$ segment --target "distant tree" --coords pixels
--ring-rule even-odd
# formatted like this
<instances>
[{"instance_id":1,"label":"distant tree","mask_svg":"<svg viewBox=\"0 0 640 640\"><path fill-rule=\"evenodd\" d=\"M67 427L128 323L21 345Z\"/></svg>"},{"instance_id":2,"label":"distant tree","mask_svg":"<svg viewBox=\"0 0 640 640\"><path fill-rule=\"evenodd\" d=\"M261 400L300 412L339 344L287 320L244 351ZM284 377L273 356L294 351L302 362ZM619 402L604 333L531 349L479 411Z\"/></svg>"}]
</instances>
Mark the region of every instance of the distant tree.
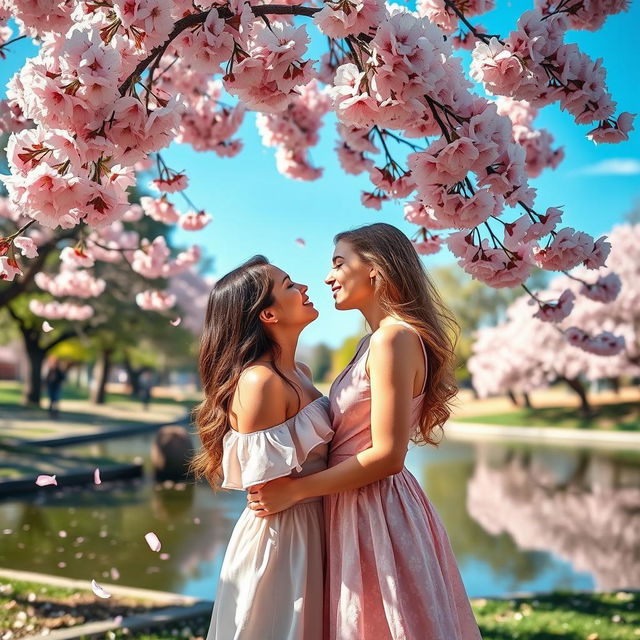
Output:
<instances>
[{"instance_id":1,"label":"distant tree","mask_svg":"<svg viewBox=\"0 0 640 640\"><path fill-rule=\"evenodd\" d=\"M461 330L456 349L457 358L456 369L458 380L463 381L470 378L466 363L472 353L473 337L475 331L484 326L492 326L499 323L505 316L507 308L522 293L517 289L495 289L473 279L455 265L447 265L429 270L445 302L454 314ZM546 273L539 270L532 274L531 281L536 288L542 287L546 279Z\"/></svg>"},{"instance_id":2,"label":"distant tree","mask_svg":"<svg viewBox=\"0 0 640 640\"><path fill-rule=\"evenodd\" d=\"M332 364L332 350L325 343L320 343L313 348L310 359L309 365L313 375L313 379L317 382L324 382L331 370Z\"/></svg>"},{"instance_id":3,"label":"distant tree","mask_svg":"<svg viewBox=\"0 0 640 640\"><path fill-rule=\"evenodd\" d=\"M347 338L343 341L342 345L335 350L332 355L331 376L333 378L337 376L347 365L354 355L357 345L361 338L361 335L355 335Z\"/></svg>"}]
</instances>

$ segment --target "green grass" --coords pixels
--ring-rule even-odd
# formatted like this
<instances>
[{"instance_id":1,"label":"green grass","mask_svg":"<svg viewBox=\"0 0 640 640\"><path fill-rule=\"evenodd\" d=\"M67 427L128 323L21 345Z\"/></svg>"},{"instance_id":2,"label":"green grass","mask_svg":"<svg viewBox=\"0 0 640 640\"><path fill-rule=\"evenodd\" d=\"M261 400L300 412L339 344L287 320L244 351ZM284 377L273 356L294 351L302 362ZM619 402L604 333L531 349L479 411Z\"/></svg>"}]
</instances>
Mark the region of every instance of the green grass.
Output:
<instances>
[{"instance_id":1,"label":"green grass","mask_svg":"<svg viewBox=\"0 0 640 640\"><path fill-rule=\"evenodd\" d=\"M545 596L507 600L477 600L473 602L474 611L484 640L637 640L640 635L640 593L595 594L555 593ZM160 630L138 631L126 634L120 631L107 635L111 640L131 638L138 640L171 640L177 637L190 638L206 636L209 620L201 617L196 619L166 625Z\"/></svg>"},{"instance_id":2,"label":"green grass","mask_svg":"<svg viewBox=\"0 0 640 640\"><path fill-rule=\"evenodd\" d=\"M19 382L11 381L0 381L0 408L5 408L15 410L33 411L33 408L26 408L22 406L22 386ZM63 399L82 400L89 401L89 394L88 389L70 384L65 384L63 388ZM106 404L117 403L122 403L131 404L133 407L140 408L140 401L128 394L122 393L106 393ZM153 397L151 401L154 404L166 405L168 404L184 406L186 408L192 408L197 402L197 400L189 399L177 401L171 398L159 397ZM46 385L43 384L42 393L42 407L48 406L48 399L46 395Z\"/></svg>"},{"instance_id":3,"label":"green grass","mask_svg":"<svg viewBox=\"0 0 640 640\"><path fill-rule=\"evenodd\" d=\"M640 592L622 592L606 594L556 592L552 594L503 600L477 599L472 604L484 640L637 640L640 636ZM26 610L29 605L29 594L34 593L41 605L44 600L69 603L70 599L93 594L72 589L0 579L0 628L10 628L19 610ZM105 635L110 640L130 639L143 640L172 640L177 637L194 638L206 636L209 623L209 616L200 616L174 623L166 623L162 629L149 629L126 633L121 630ZM85 599L82 615L88 622L87 608L92 604ZM95 598L96 606L104 607L110 603ZM141 601L129 600L130 606L141 605ZM18 606L8 607L7 603L14 599ZM104 619L104 610L99 618ZM146 602L147 607L153 603Z\"/></svg>"},{"instance_id":4,"label":"green grass","mask_svg":"<svg viewBox=\"0 0 640 640\"><path fill-rule=\"evenodd\" d=\"M626 402L596 406L594 410L594 415L590 417L581 417L578 413L576 408L566 407L551 407L528 409L521 409L504 413L459 417L454 420L463 423L476 423L515 426L529 426L552 427L580 429L623 430L640 430L640 404L633 402Z\"/></svg>"},{"instance_id":5,"label":"green grass","mask_svg":"<svg viewBox=\"0 0 640 640\"><path fill-rule=\"evenodd\" d=\"M504 640L515 638L523 640L637 640L640 636L640 593L595 594L557 593L549 595L503 601L491 600L474 602L474 609L484 640Z\"/></svg>"}]
</instances>

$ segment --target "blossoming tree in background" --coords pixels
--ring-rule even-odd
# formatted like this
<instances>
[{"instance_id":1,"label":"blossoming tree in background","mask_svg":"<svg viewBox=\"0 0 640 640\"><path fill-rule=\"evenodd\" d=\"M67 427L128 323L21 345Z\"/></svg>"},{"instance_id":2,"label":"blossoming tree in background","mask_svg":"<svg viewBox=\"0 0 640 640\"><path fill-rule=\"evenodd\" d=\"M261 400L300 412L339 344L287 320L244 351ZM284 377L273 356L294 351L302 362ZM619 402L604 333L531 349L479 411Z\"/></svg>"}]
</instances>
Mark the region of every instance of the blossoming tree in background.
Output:
<instances>
[{"instance_id":1,"label":"blossoming tree in background","mask_svg":"<svg viewBox=\"0 0 640 640\"><path fill-rule=\"evenodd\" d=\"M494 8L492 0L419 0L415 11L379 0L328 0L321 3L164 0L0 0L0 19L14 19L22 35L36 38L41 48L10 81L0 117L1 128L11 132L7 149L10 174L3 177L16 229L0 243L0 277L9 281L36 276L28 269L51 233L72 231L73 238L61 256L60 273L36 283L57 297L73 293L76 299L34 306L33 311L47 319L86 317L102 284L89 273L95 261L126 260L144 277L169 276L199 261L197 247L172 257L162 237L144 238L121 225L142 215L197 231L211 218L203 211L178 212L173 196L188 187L188 176L169 167L160 153L174 141L226 157L240 153L243 143L235 136L248 111L253 111L264 144L275 147L277 167L284 175L301 180L317 179L323 170L312 165L308 152L317 142L323 116L331 109L338 119L337 157L345 173L368 173L372 186L361 195L364 205L377 208L388 199L404 200L406 218L417 225L416 250L430 254L446 243L467 273L493 287L524 286L534 266L551 271L603 269L611 246L606 240L563 226L559 207L540 210L528 180L563 159L549 132L534 129L536 111L557 102L595 142L612 143L627 140L634 116L618 109L607 89L605 69L566 40L569 29L597 30L610 15L627 9L625 0L545 0L522 14L511 33L490 34L471 20ZM160 197L145 198L137 209L128 203L128 190L136 181L136 170L152 168ZM172 293L151 287L135 297L142 309L167 310L176 302ZM320 60L310 60L308 25L326 37L327 49ZM565 337L585 348L608 339L597 328L581 340L573 332ZM456 48L472 49L471 75L477 86L467 81ZM538 303L540 311L564 304L561 300ZM0 38L10 43L7 25L2 27ZM621 339L609 351L624 348Z\"/></svg>"},{"instance_id":2,"label":"blossoming tree in background","mask_svg":"<svg viewBox=\"0 0 640 640\"><path fill-rule=\"evenodd\" d=\"M468 367L476 390L482 397L510 392L526 393L559 380L565 381L580 395L583 412L588 413L590 408L581 379L592 380L640 375L640 224L625 224L614 227L610 234L612 249L607 266L591 273L582 266L565 275L557 276L546 290L534 293L533 300L527 296L520 297L507 311L507 320L499 325L478 330ZM540 306L534 317L531 313L531 302L537 302ZM559 305L547 306L546 300L559 300ZM600 332L597 338L592 337L596 331Z\"/></svg>"}]
</instances>

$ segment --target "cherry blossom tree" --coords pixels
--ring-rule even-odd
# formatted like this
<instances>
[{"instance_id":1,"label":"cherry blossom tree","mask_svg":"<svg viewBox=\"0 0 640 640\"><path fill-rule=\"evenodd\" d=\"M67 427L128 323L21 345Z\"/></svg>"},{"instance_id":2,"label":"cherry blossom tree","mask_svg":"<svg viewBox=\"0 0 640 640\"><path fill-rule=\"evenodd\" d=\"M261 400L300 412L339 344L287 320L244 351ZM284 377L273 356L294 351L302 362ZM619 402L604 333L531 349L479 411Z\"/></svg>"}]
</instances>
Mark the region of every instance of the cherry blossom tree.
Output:
<instances>
[{"instance_id":1,"label":"cherry blossom tree","mask_svg":"<svg viewBox=\"0 0 640 640\"><path fill-rule=\"evenodd\" d=\"M95 353L96 363L92 399L99 403L104 402L106 381L113 363L117 361L129 362L135 358L134 349L145 345L157 353L169 353L171 345L176 347L176 354L189 352L188 342L193 340L194 329L176 329L184 315L186 327L203 314L184 295L173 309L146 315L136 303L137 294L144 295L150 284L159 287L186 272L187 268L176 269L173 276L161 268L151 266L155 253L139 249L117 254L115 259L89 261L78 246L69 243L77 238L78 228L68 230L47 230L46 238L32 230L29 236L16 237L16 246L29 246L30 240L39 252L37 258L28 262L28 275L5 284L1 292L5 300L4 308L21 336L29 367L23 391L25 404L39 405L41 396L41 370L46 355L60 344L72 339L79 339ZM174 257L168 264L178 263L186 252L175 249L165 237L173 227L150 217L131 215L111 226L121 227L123 236L135 240L139 237L155 237L154 248L160 246ZM11 203L0 197L0 212L4 211L5 217L0 216L0 231L11 223ZM204 282L197 273L189 276L195 283ZM132 211L140 210L140 205L132 205ZM131 193L129 198L138 199L137 193ZM128 368L135 376L135 366Z\"/></svg>"},{"instance_id":2,"label":"cherry blossom tree","mask_svg":"<svg viewBox=\"0 0 640 640\"><path fill-rule=\"evenodd\" d=\"M481 396L515 391L525 393L558 380L566 381L581 397L582 410L589 413L590 407L581 379L593 380L640 375L640 225L622 224L613 228L609 235L613 246L607 266L591 273L582 266L565 275L557 276L546 289L532 294L538 307L535 317L531 315L531 298L522 295L507 311L507 319L498 325L478 330L468 366L473 376L473 384ZM598 338L590 337L598 332Z\"/></svg>"},{"instance_id":3,"label":"cherry blossom tree","mask_svg":"<svg viewBox=\"0 0 640 640\"><path fill-rule=\"evenodd\" d=\"M378 209L385 200L405 200L405 217L417 225L416 248L421 254L435 253L445 242L467 274L495 288L524 286L534 266L551 271L566 271L579 265L595 271L605 266L611 243L562 225L562 211L558 206L539 210L529 179L563 159L550 133L534 129L536 111L557 102L596 143L624 142L633 128L634 115L618 109L607 89L605 69L566 39L570 30L597 30L610 15L626 10L627 0L542 0L523 13L510 33L489 34L474 19L495 7L491 0L419 0L415 11L379 0L332 0L306 5L294 0L280 4L233 0L100 0L1 0L0 52L9 51L8 17L24 37L34 38L41 48L9 81L7 99L0 109L0 126L11 133L7 148L10 174L2 176L17 228L0 241L0 279L30 278L29 261L38 259L38 240L54 229L74 230L76 244L66 253L60 275L45 284L51 292L78 287L87 301L71 306L56 302L33 309L44 318L82 318L91 313L90 300L101 285L76 272L100 260L126 259L144 277L169 276L196 263L200 255L195 247L172 259L160 238L134 237L121 222L143 214L192 231L204 227L211 217L194 205L187 213L178 212L173 194L185 194L189 176L168 166L161 153L173 141L228 158L242 151L237 132L247 112L253 111L264 144L275 147L277 168L290 179L311 180L322 176L308 156L328 110L338 118L336 155L345 173L368 173L372 186L361 195L364 205ZM151 183L163 195L142 202L142 210L132 208L127 198L138 169L153 166L157 174ZM135 297L144 310L168 310L175 302L174 295L151 287ZM327 50L318 61L309 58L309 25L326 38ZM455 50L472 48L471 83ZM573 334L573 343L586 348L605 337Z\"/></svg>"}]
</instances>

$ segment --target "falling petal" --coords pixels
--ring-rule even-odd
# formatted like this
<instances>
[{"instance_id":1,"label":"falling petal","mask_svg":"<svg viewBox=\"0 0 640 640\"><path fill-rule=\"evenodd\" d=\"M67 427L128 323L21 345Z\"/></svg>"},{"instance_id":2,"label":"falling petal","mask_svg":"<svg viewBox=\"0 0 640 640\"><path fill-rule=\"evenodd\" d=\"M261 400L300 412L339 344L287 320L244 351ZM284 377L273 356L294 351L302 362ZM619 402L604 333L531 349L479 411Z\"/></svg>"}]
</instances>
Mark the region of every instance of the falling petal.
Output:
<instances>
[{"instance_id":1,"label":"falling petal","mask_svg":"<svg viewBox=\"0 0 640 640\"><path fill-rule=\"evenodd\" d=\"M41 487L51 485L57 485L56 475L39 475L36 480L36 484Z\"/></svg>"},{"instance_id":2,"label":"falling petal","mask_svg":"<svg viewBox=\"0 0 640 640\"><path fill-rule=\"evenodd\" d=\"M200 523L201 522L199 517L195 517L193 520L194 524L199 525Z\"/></svg>"},{"instance_id":3,"label":"falling petal","mask_svg":"<svg viewBox=\"0 0 640 640\"><path fill-rule=\"evenodd\" d=\"M95 594L96 595L101 598L110 598L111 596L112 595L102 588L95 580L92 580L91 585L92 589Z\"/></svg>"},{"instance_id":4,"label":"falling petal","mask_svg":"<svg viewBox=\"0 0 640 640\"><path fill-rule=\"evenodd\" d=\"M60 568L65 568L66 566L66 562L62 561L60 562L59 562L57 566Z\"/></svg>"},{"instance_id":5,"label":"falling petal","mask_svg":"<svg viewBox=\"0 0 640 640\"><path fill-rule=\"evenodd\" d=\"M306 243L304 239L302 238L297 238L295 241L299 246L304 247L306 246Z\"/></svg>"},{"instance_id":6,"label":"falling petal","mask_svg":"<svg viewBox=\"0 0 640 640\"><path fill-rule=\"evenodd\" d=\"M64 538L68 537L67 536L67 532L63 530L60 530L58 533L59 537Z\"/></svg>"},{"instance_id":7,"label":"falling petal","mask_svg":"<svg viewBox=\"0 0 640 640\"><path fill-rule=\"evenodd\" d=\"M42 324L42 330L47 333L53 330L53 328L49 323L49 322L45 320Z\"/></svg>"},{"instance_id":8,"label":"falling petal","mask_svg":"<svg viewBox=\"0 0 640 640\"><path fill-rule=\"evenodd\" d=\"M114 623L119 625L122 623L123 617L122 615L117 615L113 620Z\"/></svg>"},{"instance_id":9,"label":"falling petal","mask_svg":"<svg viewBox=\"0 0 640 640\"><path fill-rule=\"evenodd\" d=\"M99 485L101 484L100 472L99 468L96 468L94 472L94 484Z\"/></svg>"},{"instance_id":10,"label":"falling petal","mask_svg":"<svg viewBox=\"0 0 640 640\"><path fill-rule=\"evenodd\" d=\"M111 568L110 571L111 579L115 581L119 579L120 577L120 575L118 569L114 567L115 568Z\"/></svg>"},{"instance_id":11,"label":"falling petal","mask_svg":"<svg viewBox=\"0 0 640 640\"><path fill-rule=\"evenodd\" d=\"M175 327L179 326L181 322L181 317L177 317L173 320L169 323Z\"/></svg>"},{"instance_id":12,"label":"falling petal","mask_svg":"<svg viewBox=\"0 0 640 640\"><path fill-rule=\"evenodd\" d=\"M166 553L161 553L159 556L160 559L163 560L167 560L170 558L170 554Z\"/></svg>"},{"instance_id":13,"label":"falling petal","mask_svg":"<svg viewBox=\"0 0 640 640\"><path fill-rule=\"evenodd\" d=\"M156 534L152 532L150 532L145 535L145 539L152 551L159 552L161 548L161 543Z\"/></svg>"}]
</instances>

